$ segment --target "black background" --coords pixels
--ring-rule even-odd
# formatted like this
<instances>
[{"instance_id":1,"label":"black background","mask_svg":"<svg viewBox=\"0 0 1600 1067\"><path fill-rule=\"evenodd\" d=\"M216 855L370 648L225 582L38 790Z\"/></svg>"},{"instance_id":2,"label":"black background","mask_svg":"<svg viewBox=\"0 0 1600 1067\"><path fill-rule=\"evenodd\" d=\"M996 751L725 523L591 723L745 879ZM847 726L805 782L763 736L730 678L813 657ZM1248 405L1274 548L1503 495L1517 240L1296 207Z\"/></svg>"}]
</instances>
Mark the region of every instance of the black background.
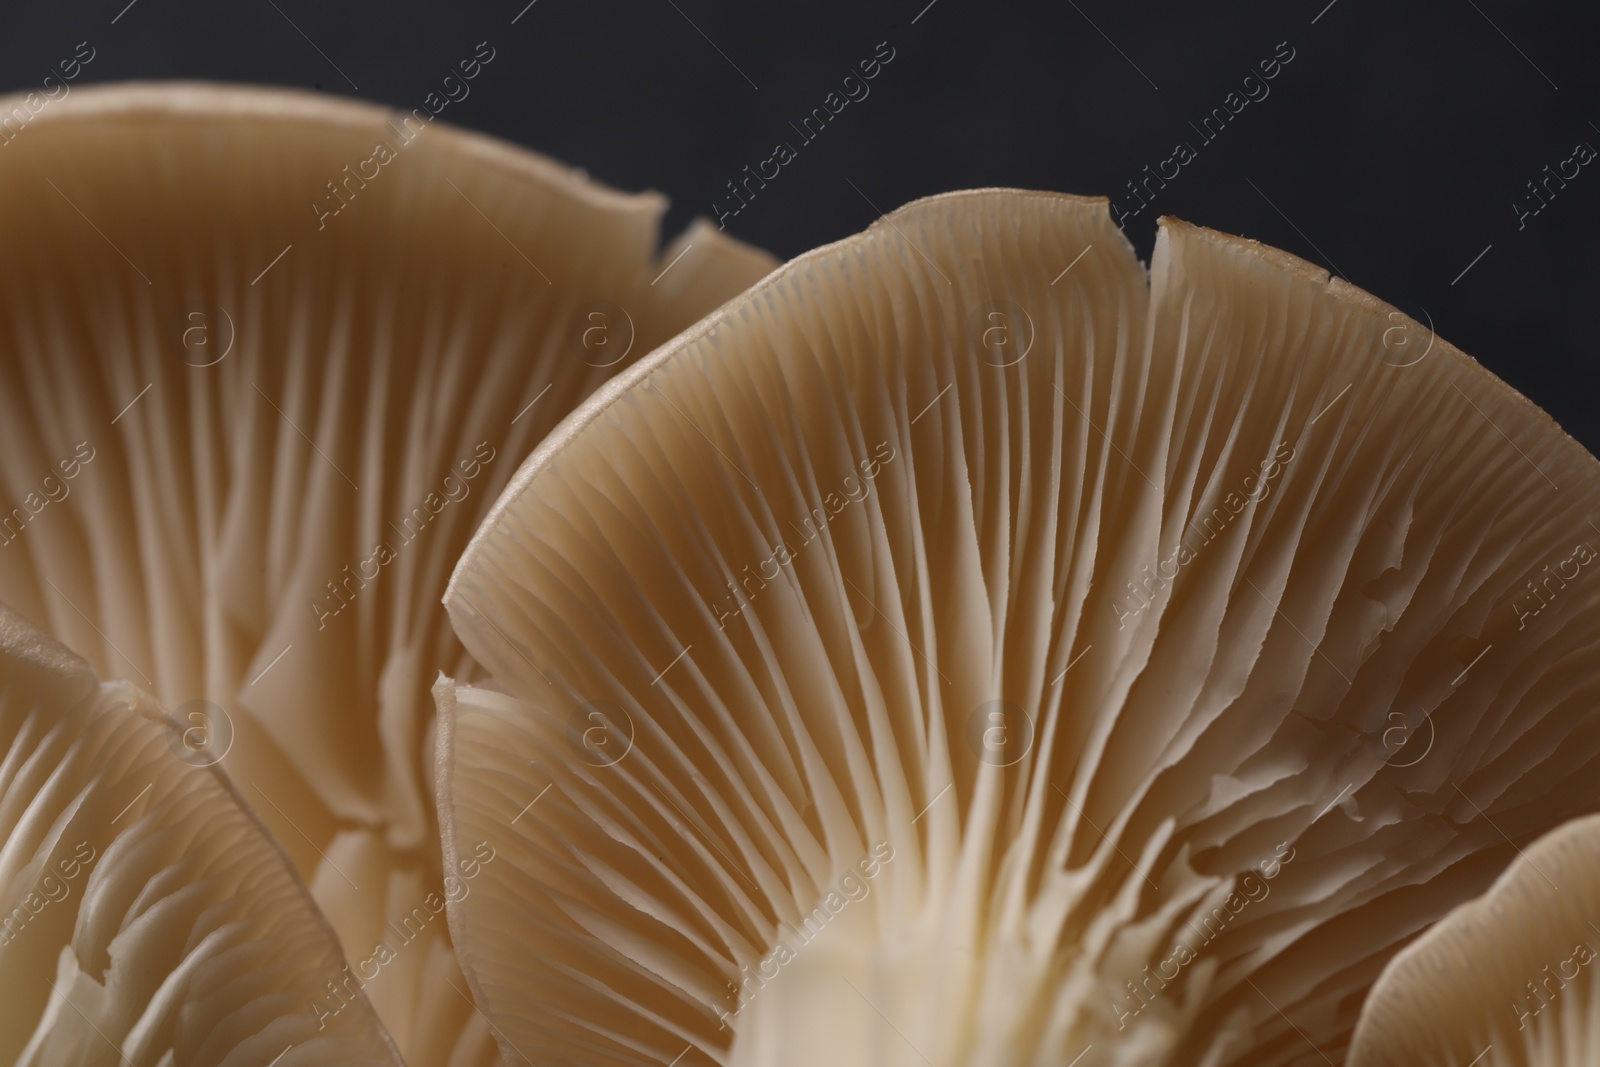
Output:
<instances>
[{"instance_id":1,"label":"black background","mask_svg":"<svg viewBox=\"0 0 1600 1067\"><path fill-rule=\"evenodd\" d=\"M1594 258L1586 245L1600 219L1600 160L1588 166L1520 229L1514 203L1528 198L1524 184L1569 157L1580 140L1600 148L1595 20L1581 8L1487 0L1394 4L1372 0L1127 5L1095 0L1033 5L971 0L737 5L701 0L525 0L442 4L314 3L309 0L98 0L10 7L0 18L0 90L33 88L84 39L97 51L80 82L185 78L284 84L413 108L484 39L497 57L442 117L545 152L623 190L657 189L672 197L668 234L727 197L724 184L763 159L884 40L895 51L862 100L848 105L727 227L784 258L864 228L879 214L916 197L962 187L1005 185L1127 197L1126 184L1187 140L1200 152L1126 229L1146 257L1161 212L1284 247L1417 314L1551 413L1592 451L1600 451ZM1202 146L1190 129L1285 41L1295 57L1213 142Z\"/></svg>"}]
</instances>

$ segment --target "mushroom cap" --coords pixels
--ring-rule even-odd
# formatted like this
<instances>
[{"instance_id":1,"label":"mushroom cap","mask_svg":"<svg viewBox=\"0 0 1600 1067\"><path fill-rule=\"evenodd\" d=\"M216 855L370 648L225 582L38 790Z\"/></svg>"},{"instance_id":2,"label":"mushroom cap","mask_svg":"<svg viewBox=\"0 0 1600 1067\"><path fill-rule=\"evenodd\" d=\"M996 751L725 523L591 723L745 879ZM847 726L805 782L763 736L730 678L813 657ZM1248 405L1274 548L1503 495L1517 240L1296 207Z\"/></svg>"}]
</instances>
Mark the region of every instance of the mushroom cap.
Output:
<instances>
[{"instance_id":1,"label":"mushroom cap","mask_svg":"<svg viewBox=\"0 0 1600 1067\"><path fill-rule=\"evenodd\" d=\"M1545 416L1456 349L1380 301L1283 251L1165 219L1147 275L1098 199L983 189L916 202L851 238L788 264L595 393L525 461L458 564L445 599L456 633L493 680L440 685L439 807L446 857L491 838L499 858L448 912L459 958L506 1054L616 1065L704 1058L726 1064L1286 1064L1338 1059L1364 993L1397 947L1489 882L1521 842L1594 805L1600 582L1591 575L1600 466Z\"/></svg>"},{"instance_id":2,"label":"mushroom cap","mask_svg":"<svg viewBox=\"0 0 1600 1067\"><path fill-rule=\"evenodd\" d=\"M0 1059L16 1064L168 1064L397 1065L402 1062L357 982L351 983L337 939L277 843L223 774L190 758L183 734L196 727L178 722L128 682L100 682L83 660L0 605L0 841L0 980L8 999L0 1020Z\"/></svg>"},{"instance_id":3,"label":"mushroom cap","mask_svg":"<svg viewBox=\"0 0 1600 1067\"><path fill-rule=\"evenodd\" d=\"M1485 895L1460 905L1392 959L1371 989L1357 1025L1348 1062L1353 1067L1390 1064L1429 1067L1479 1062L1500 1067L1569 1067L1592 1063L1600 1043L1600 983L1594 975L1600 940L1600 816L1588 816L1565 823L1522 850Z\"/></svg>"},{"instance_id":4,"label":"mushroom cap","mask_svg":"<svg viewBox=\"0 0 1600 1067\"><path fill-rule=\"evenodd\" d=\"M79 88L0 143L0 478L0 599L84 656L102 677L129 679L181 714L192 707L231 740L211 750L283 843L358 963L370 957L387 927L442 884L432 797L432 674L442 665L474 675L438 604L450 568L517 463L565 412L603 381L764 273L772 261L699 222L658 255L661 196L616 193L533 153L408 113L298 92L190 84ZM491 1056L494 1044L466 998L441 919L367 989L412 1064L448 1061L456 1032Z\"/></svg>"}]
</instances>

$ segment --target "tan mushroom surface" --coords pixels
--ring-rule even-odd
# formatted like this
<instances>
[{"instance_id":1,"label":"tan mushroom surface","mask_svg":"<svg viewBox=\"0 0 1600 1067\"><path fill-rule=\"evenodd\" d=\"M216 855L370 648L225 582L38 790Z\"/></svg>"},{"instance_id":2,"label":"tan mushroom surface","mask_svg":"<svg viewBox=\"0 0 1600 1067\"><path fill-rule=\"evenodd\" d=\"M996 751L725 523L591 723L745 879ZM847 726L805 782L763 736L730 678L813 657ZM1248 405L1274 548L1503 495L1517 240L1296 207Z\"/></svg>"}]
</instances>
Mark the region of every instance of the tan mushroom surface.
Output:
<instances>
[{"instance_id":1,"label":"tan mushroom surface","mask_svg":"<svg viewBox=\"0 0 1600 1067\"><path fill-rule=\"evenodd\" d=\"M1600 1050L1600 984L1594 973L1600 954L1600 816L1588 816L1562 825L1525 848L1484 895L1459 906L1391 961L1372 989L1357 1026L1349 1060L1351 1067L1451 1067L1476 1063L1488 1067L1576 1067L1594 1062Z\"/></svg>"},{"instance_id":2,"label":"tan mushroom surface","mask_svg":"<svg viewBox=\"0 0 1600 1067\"><path fill-rule=\"evenodd\" d=\"M0 1020L0 1061L22 1065L311 1065L397 1065L401 1062L365 995L354 989L324 1021L305 1010L346 967L337 939L270 833L219 769L193 761L177 724L150 697L125 681L100 682L82 659L0 606L0 820L0 986L7 994Z\"/></svg>"},{"instance_id":3,"label":"tan mushroom surface","mask_svg":"<svg viewBox=\"0 0 1600 1067\"><path fill-rule=\"evenodd\" d=\"M488 841L496 856L448 913L462 967L508 1058L593 1064L888 1065L1306 1064L1342 1061L1364 996L1396 950L1490 883L1523 846L1569 817L1594 809L1600 681L1600 465L1538 410L1459 351L1373 297L1282 251L1166 219L1147 272L1109 217L1105 200L985 189L916 202L851 238L794 260L596 392L524 462L455 570L445 600L461 642L492 679L440 679L439 809L447 865Z\"/></svg>"},{"instance_id":4,"label":"tan mushroom surface","mask_svg":"<svg viewBox=\"0 0 1600 1067\"><path fill-rule=\"evenodd\" d=\"M129 680L172 711L200 762L217 763L282 844L336 929L360 983L411 1065L486 1063L497 1049L457 970L442 901L472 886L441 866L432 801L434 708L428 692L439 666L474 675L439 603L451 566L520 460L569 409L609 377L761 276L772 262L700 223L658 253L662 197L616 193L535 154L414 114L296 92L190 84L80 88L7 141L0 164L0 601L84 656L101 678ZM311 1019L341 1001L327 989L297 1008Z\"/></svg>"}]
</instances>

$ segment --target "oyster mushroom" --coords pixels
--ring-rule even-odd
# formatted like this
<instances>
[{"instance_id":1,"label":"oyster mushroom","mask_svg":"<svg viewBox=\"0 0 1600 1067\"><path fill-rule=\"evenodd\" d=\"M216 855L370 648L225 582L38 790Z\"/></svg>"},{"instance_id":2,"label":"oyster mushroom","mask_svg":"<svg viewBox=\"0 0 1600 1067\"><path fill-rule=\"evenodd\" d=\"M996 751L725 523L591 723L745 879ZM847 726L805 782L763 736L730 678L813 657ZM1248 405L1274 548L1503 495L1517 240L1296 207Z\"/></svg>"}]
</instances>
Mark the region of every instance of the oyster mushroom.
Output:
<instances>
[{"instance_id":1,"label":"oyster mushroom","mask_svg":"<svg viewBox=\"0 0 1600 1067\"><path fill-rule=\"evenodd\" d=\"M446 890L431 807L432 675L441 664L471 673L438 605L449 569L518 461L569 408L607 378L765 272L771 261L699 223L657 255L661 197L615 193L534 154L411 114L294 92L201 85L138 85L78 89L6 143L0 175L0 279L0 599L86 658L101 677L128 679L173 710L279 838L336 928L353 966L383 957L366 989L411 1064L476 1061L495 1050L456 970L444 923L422 902Z\"/></svg>"},{"instance_id":2,"label":"oyster mushroom","mask_svg":"<svg viewBox=\"0 0 1600 1067\"><path fill-rule=\"evenodd\" d=\"M913 203L856 236L793 261L596 392L526 460L454 571L445 601L458 636L493 680L440 683L439 809L446 857L493 837L499 859L448 915L462 966L508 1055L603 1064L1301 1064L1339 1061L1368 987L1400 945L1485 886L1525 842L1593 804L1600 577L1593 573L1600 467L1545 416L1456 349L1369 295L1284 252L1166 219L1147 275L1098 199L983 189Z\"/></svg>"},{"instance_id":3,"label":"oyster mushroom","mask_svg":"<svg viewBox=\"0 0 1600 1067\"><path fill-rule=\"evenodd\" d=\"M1483 896L1462 904L1392 959L1372 989L1357 1026L1348 1062L1354 1067L1391 1064L1422 1067L1480 1063L1494 1067L1572 1067L1593 1062L1600 1040L1600 982L1595 975L1600 943L1600 815L1570 821L1540 838L1517 857Z\"/></svg>"},{"instance_id":4,"label":"oyster mushroom","mask_svg":"<svg viewBox=\"0 0 1600 1067\"><path fill-rule=\"evenodd\" d=\"M126 682L99 682L88 664L5 608L0 609L0 827L0 980L8 999L0 1018L0 1060L25 1065L98 1064L400 1064L400 1060L365 996L349 982L337 939L271 835L220 771L192 760L180 727L146 695ZM338 1007L320 1022L305 1006L323 997Z\"/></svg>"}]
</instances>

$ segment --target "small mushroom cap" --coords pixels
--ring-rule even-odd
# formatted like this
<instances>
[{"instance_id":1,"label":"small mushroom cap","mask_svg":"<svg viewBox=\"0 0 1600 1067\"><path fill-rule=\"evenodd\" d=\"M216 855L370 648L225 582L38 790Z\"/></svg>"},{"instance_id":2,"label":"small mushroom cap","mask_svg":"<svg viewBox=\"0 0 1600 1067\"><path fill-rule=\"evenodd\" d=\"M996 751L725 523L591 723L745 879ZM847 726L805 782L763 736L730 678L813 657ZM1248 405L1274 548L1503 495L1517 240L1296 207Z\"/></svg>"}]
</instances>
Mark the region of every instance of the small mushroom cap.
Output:
<instances>
[{"instance_id":1,"label":"small mushroom cap","mask_svg":"<svg viewBox=\"0 0 1600 1067\"><path fill-rule=\"evenodd\" d=\"M1399 945L1487 884L1521 843L1594 804L1600 579L1593 571L1600 466L1525 400L1410 318L1286 253L1168 219L1147 275L1098 199L982 189L910 204L856 237L799 257L601 389L528 458L457 567L446 600L456 632L493 681L441 686L440 814L447 856L492 839L498 857L449 915L464 969L509 1056L620 1065L702 1058L725 1064L1300 1064L1340 1058L1364 992Z\"/></svg>"},{"instance_id":2,"label":"small mushroom cap","mask_svg":"<svg viewBox=\"0 0 1600 1067\"><path fill-rule=\"evenodd\" d=\"M184 725L127 682L98 682L86 662L0 605L0 867L0 982L8 1001L0 1017L0 1061L44 1067L84 1064L287 1065L400 1064L399 1057L358 985L350 982L337 938L271 835L221 772L186 757Z\"/></svg>"},{"instance_id":3,"label":"small mushroom cap","mask_svg":"<svg viewBox=\"0 0 1600 1067\"><path fill-rule=\"evenodd\" d=\"M603 381L766 272L772 261L700 223L658 253L662 197L617 193L530 152L423 117L299 92L188 84L85 87L39 111L0 147L0 598L86 658L102 677L129 679L179 713L192 704L231 726L231 742L213 753L290 853L359 965L443 881L432 809L432 676L441 664L474 677L439 604L451 566L520 460L562 415ZM367 988L413 1067L495 1054L489 1032L466 998L441 916Z\"/></svg>"},{"instance_id":4,"label":"small mushroom cap","mask_svg":"<svg viewBox=\"0 0 1600 1067\"><path fill-rule=\"evenodd\" d=\"M1484 895L1459 906L1392 959L1375 984L1363 1007L1348 1062L1353 1067L1452 1067L1476 1062L1497 1067L1577 1067L1593 1063L1600 1044L1600 981L1594 973L1600 962L1600 816L1588 816L1564 824L1525 848Z\"/></svg>"}]
</instances>

